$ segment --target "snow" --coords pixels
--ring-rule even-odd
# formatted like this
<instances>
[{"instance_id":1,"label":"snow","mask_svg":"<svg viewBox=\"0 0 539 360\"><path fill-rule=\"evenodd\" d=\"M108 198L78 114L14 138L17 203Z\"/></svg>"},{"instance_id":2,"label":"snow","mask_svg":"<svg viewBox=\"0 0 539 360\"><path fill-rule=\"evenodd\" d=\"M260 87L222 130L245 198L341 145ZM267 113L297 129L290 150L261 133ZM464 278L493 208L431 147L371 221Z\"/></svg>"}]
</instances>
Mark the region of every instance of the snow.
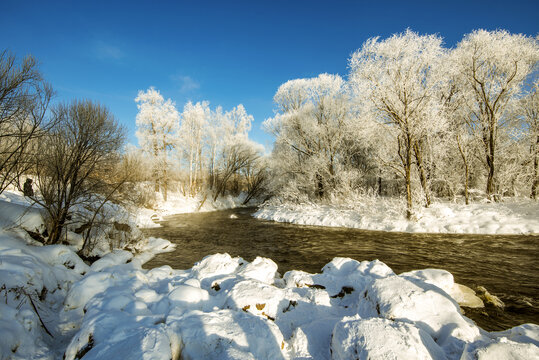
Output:
<instances>
[{"instance_id":1,"label":"snow","mask_svg":"<svg viewBox=\"0 0 539 360\"><path fill-rule=\"evenodd\" d=\"M527 324L500 332L485 332L462 314L459 303L474 301L475 295L454 282L453 276L445 270L426 269L397 274L381 261L358 261L347 258L335 258L316 274L295 270L280 275L272 259L257 257L252 262L225 254L209 255L187 270L176 270L168 266L145 270L141 265L155 253L169 250L173 246L165 240L152 238L135 247L136 252L118 248L102 255L90 266L79 258L73 245L57 245L41 246L16 228L17 220L21 226L42 226L38 215L34 214L23 220L12 212L1 212L0 236L0 359L92 359L115 358L144 359L382 359L472 359L539 358L539 325ZM15 195L6 194L1 201L22 208L29 205Z\"/></svg>"},{"instance_id":2,"label":"snow","mask_svg":"<svg viewBox=\"0 0 539 360\"><path fill-rule=\"evenodd\" d=\"M306 225L355 228L367 230L405 232L442 233L506 234L539 234L539 203L528 199L513 199L498 203L476 203L468 205L449 202L439 202L432 204L429 208L419 207L415 209L415 220L408 221L405 217L404 211L398 211L404 208L397 200L378 198L367 198L354 204L334 205L321 205L312 203L296 204L288 203L270 202L263 206L254 214L256 218L275 221Z\"/></svg>"},{"instance_id":3,"label":"snow","mask_svg":"<svg viewBox=\"0 0 539 360\"><path fill-rule=\"evenodd\" d=\"M181 354L183 359L350 359L383 359L388 358L449 359L472 358L478 354L485 357L496 351L531 358L538 357L539 326L530 324L497 333L489 333L481 329L463 315L458 304L443 288L454 289L453 276L441 270L429 269L397 275L381 261L361 262L346 258L337 258L325 266L319 275L292 270L280 278L271 259L257 258L252 263L223 253L205 257L190 270L174 270L167 266L146 270L130 264L110 266L87 276L72 287L67 298L72 299L62 311L78 313L82 317L80 327L65 351L66 359L74 359L85 350L85 360L117 356L122 348L134 358L171 358L172 354ZM90 286L98 290L88 299Z\"/></svg>"},{"instance_id":4,"label":"snow","mask_svg":"<svg viewBox=\"0 0 539 360\"><path fill-rule=\"evenodd\" d=\"M446 357L443 351L429 335L419 328L403 322L397 322L380 318L362 319L357 316L350 318L345 318L335 325L332 341L333 359L343 360L352 359L400 359L404 360L411 359L445 359ZM380 341L379 337L383 337L384 341Z\"/></svg>"},{"instance_id":5,"label":"snow","mask_svg":"<svg viewBox=\"0 0 539 360\"><path fill-rule=\"evenodd\" d=\"M185 213L204 212L228 209L242 206L245 194L241 194L237 197L229 196L220 197L214 202L209 194L205 200L203 194L198 194L194 197L186 196L176 192L168 192L167 201L164 201L159 194L156 194L160 197L154 209L141 208L137 209L136 219L136 223L139 228L151 228L160 226L158 222L163 220L164 217L172 215ZM235 215L231 215L231 218L235 218ZM203 202L202 206L199 205Z\"/></svg>"}]
</instances>

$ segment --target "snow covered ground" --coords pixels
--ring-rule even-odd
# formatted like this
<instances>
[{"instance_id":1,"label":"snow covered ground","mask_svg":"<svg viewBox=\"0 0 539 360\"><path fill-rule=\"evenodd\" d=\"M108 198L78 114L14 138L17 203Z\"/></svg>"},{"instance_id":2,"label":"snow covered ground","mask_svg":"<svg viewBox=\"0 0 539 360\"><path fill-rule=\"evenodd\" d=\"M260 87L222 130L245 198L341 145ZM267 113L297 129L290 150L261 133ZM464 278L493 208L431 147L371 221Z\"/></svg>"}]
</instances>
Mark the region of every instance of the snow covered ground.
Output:
<instances>
[{"instance_id":1,"label":"snow covered ground","mask_svg":"<svg viewBox=\"0 0 539 360\"><path fill-rule=\"evenodd\" d=\"M501 332L487 333L464 316L458 304L481 307L481 302L470 289L454 283L452 275L444 270L427 269L397 274L380 261L362 262L346 258L334 258L318 275L294 270L281 275L277 273L277 265L270 259L258 257L252 262L222 254L208 255L189 270L175 270L167 266L146 270L141 265L155 254L170 249L172 244L165 240L152 238L137 247L137 253L116 249L106 254L89 266L76 255L77 245L41 245L29 237L24 229L40 229L44 225L38 208L28 209L28 203L19 194L5 193L0 196L0 359L217 359L478 359L539 358L539 325L526 324Z\"/></svg>"},{"instance_id":2,"label":"snow covered ground","mask_svg":"<svg viewBox=\"0 0 539 360\"><path fill-rule=\"evenodd\" d=\"M354 204L340 205L295 204L272 202L261 207L253 216L262 219L305 225L344 227L384 231L438 233L512 234L539 234L539 202L526 199L516 200L509 200L499 203L475 203L468 205L446 202L439 202L432 204L429 208L419 207L415 209L416 221L408 221L405 217L403 204L399 204L397 200L391 200L379 198L370 198Z\"/></svg>"},{"instance_id":3,"label":"snow covered ground","mask_svg":"<svg viewBox=\"0 0 539 360\"><path fill-rule=\"evenodd\" d=\"M93 269L70 286L60 310L61 326L71 337L65 351L65 360L117 358L138 359L450 359L498 359L519 358L536 359L539 355L539 325L527 324L502 332L488 334L464 316L453 296L463 296L449 272L430 269L397 275L380 261L360 262L345 258L336 258L324 267L320 274L291 271L280 277L275 263L269 259L257 258L252 263L224 254L216 254L206 257L189 270L174 270L166 266L145 271L135 262Z\"/></svg>"},{"instance_id":4,"label":"snow covered ground","mask_svg":"<svg viewBox=\"0 0 539 360\"><path fill-rule=\"evenodd\" d=\"M159 227L158 221L162 220L165 216L184 213L203 212L228 209L241 206L244 199L243 195L236 197L228 196L220 197L215 201L209 196L204 202L204 197L200 194L194 197L183 196L181 193L169 193L167 201L163 201L162 197L157 203L156 209L151 209L143 208L137 209L136 223L139 228L146 228ZM199 206L203 201L203 206Z\"/></svg>"}]
</instances>

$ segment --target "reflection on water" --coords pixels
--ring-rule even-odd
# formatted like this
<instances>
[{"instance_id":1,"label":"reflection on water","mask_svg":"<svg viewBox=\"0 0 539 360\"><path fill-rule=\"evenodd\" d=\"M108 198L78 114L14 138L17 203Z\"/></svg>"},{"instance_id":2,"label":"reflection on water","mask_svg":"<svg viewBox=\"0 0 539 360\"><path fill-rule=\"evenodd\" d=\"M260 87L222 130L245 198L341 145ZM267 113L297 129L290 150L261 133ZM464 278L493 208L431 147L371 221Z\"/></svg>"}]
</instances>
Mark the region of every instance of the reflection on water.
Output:
<instances>
[{"instance_id":1,"label":"reflection on water","mask_svg":"<svg viewBox=\"0 0 539 360\"><path fill-rule=\"evenodd\" d=\"M146 264L146 269L167 264L176 269L187 269L206 255L225 252L251 261L257 256L270 258L278 264L280 274L295 268L316 274L327 263L337 256L348 257L361 261L379 259L388 265L397 273L418 269L437 268L448 270L454 275L455 281L470 287L484 286L489 292L499 297L506 305L503 310L492 306L477 310L465 309L466 314L486 330L501 330L528 322L539 323L539 236L499 236L477 235L421 234L379 232L350 229L292 225L254 219L251 215L255 209L250 207L216 212L176 215L166 219L161 228L143 230L149 236L161 237L178 244L174 252L162 254Z\"/></svg>"}]
</instances>

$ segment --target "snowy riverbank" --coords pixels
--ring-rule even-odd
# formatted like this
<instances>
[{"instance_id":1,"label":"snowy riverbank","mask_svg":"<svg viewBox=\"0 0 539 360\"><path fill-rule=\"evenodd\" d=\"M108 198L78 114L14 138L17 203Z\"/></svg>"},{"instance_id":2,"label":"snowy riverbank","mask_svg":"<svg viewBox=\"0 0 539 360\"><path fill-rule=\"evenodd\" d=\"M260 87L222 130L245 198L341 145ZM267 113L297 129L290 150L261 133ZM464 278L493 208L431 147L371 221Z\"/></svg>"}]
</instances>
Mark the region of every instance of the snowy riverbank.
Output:
<instances>
[{"instance_id":1,"label":"snowy riverbank","mask_svg":"<svg viewBox=\"0 0 539 360\"><path fill-rule=\"evenodd\" d=\"M288 272L281 278L276 272L278 267L270 259L258 258L251 263L222 254L205 257L190 270L174 270L167 266L144 271L136 261L91 270L71 285L58 312L60 316L60 333L69 334L65 341L65 359L127 358L132 359L318 359L384 358L409 359L485 359L534 358L539 356L539 325L526 324L503 332L486 333L463 315L455 299L467 298L453 282L452 275L442 270L416 271L398 275L380 261L362 262L338 257L325 266L321 274L310 274L299 271ZM34 324L37 333L40 327Z\"/></svg>"},{"instance_id":2,"label":"snowy riverbank","mask_svg":"<svg viewBox=\"0 0 539 360\"><path fill-rule=\"evenodd\" d=\"M439 233L509 234L539 234L539 202L527 199L509 200L499 203L475 203L468 205L446 202L436 202L428 208L420 207L415 208L416 221L408 221L405 217L402 205L395 200L372 198L357 203L338 206L337 205L297 204L272 202L263 206L255 213L255 217L261 219L305 225L344 227L380 231Z\"/></svg>"},{"instance_id":3,"label":"snowy riverbank","mask_svg":"<svg viewBox=\"0 0 539 360\"><path fill-rule=\"evenodd\" d=\"M243 201L245 198L244 193L239 196L233 197L229 195L219 198L215 201L208 196L205 200L203 195L199 194L193 197L185 196L180 193L170 193L166 202L161 197L156 204L155 209L140 208L136 210L136 223L139 228L146 228L159 227L160 225L156 222L161 220L166 216L185 213L204 212L229 209L242 206Z\"/></svg>"}]
</instances>

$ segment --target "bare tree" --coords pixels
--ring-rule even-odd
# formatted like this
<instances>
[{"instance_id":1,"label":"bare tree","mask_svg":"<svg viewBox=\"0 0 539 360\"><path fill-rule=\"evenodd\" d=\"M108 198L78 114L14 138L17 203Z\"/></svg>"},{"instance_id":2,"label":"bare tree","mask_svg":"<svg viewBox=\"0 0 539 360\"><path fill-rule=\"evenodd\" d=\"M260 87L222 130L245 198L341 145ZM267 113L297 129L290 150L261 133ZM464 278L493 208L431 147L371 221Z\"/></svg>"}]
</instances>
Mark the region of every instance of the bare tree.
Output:
<instances>
[{"instance_id":1,"label":"bare tree","mask_svg":"<svg viewBox=\"0 0 539 360\"><path fill-rule=\"evenodd\" d=\"M247 164L243 171L246 182L247 195L243 202L243 205L246 205L250 200L259 196L265 192L267 187L270 175L268 170L267 159L263 158L260 158L255 161L251 163Z\"/></svg>"},{"instance_id":2,"label":"bare tree","mask_svg":"<svg viewBox=\"0 0 539 360\"><path fill-rule=\"evenodd\" d=\"M0 54L0 193L29 169L30 165L27 154L29 146L34 138L41 136L45 133L45 115L53 92L51 86L43 80L36 59L31 56L26 56L19 64L13 54L3 50Z\"/></svg>"},{"instance_id":3,"label":"bare tree","mask_svg":"<svg viewBox=\"0 0 539 360\"><path fill-rule=\"evenodd\" d=\"M53 110L53 116L56 120L55 125L40 143L39 150L35 157L38 193L33 199L46 210L48 217L48 230L49 234L48 243L57 243L61 240L62 231L72 216L72 209L77 206L86 207L99 203L99 200L109 200L111 195L118 189L116 182L110 176L118 160L117 154L124 142L124 129L119 126L108 109L98 104L85 100L56 106ZM95 197L101 195L100 199Z\"/></svg>"},{"instance_id":4,"label":"bare tree","mask_svg":"<svg viewBox=\"0 0 539 360\"><path fill-rule=\"evenodd\" d=\"M213 201L216 201L219 195L224 195L226 190L227 184L231 177L242 169L252 165L259 157L259 153L253 143L245 141L243 142L239 142L233 143L225 147L223 154L223 165L216 178L216 192L215 190Z\"/></svg>"}]
</instances>

